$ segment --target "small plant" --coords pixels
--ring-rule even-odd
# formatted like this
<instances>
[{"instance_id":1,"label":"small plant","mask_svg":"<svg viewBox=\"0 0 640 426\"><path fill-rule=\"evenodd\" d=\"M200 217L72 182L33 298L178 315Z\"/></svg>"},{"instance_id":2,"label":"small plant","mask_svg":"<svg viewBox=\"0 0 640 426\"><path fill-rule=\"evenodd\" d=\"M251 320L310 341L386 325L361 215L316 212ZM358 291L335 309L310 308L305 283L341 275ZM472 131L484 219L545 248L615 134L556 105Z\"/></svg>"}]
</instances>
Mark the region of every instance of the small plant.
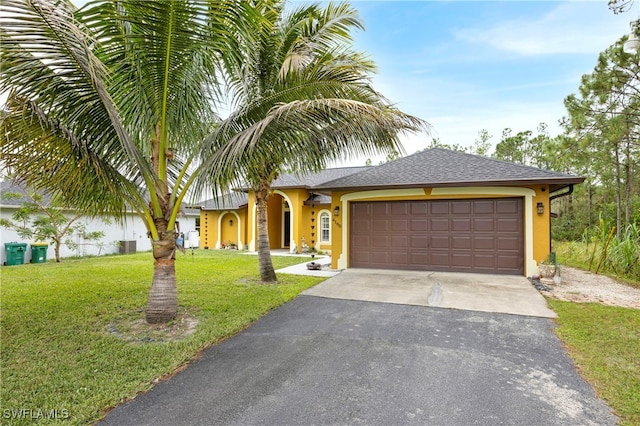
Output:
<instances>
[{"instance_id":1,"label":"small plant","mask_svg":"<svg viewBox=\"0 0 640 426\"><path fill-rule=\"evenodd\" d=\"M547 279L553 279L556 275L558 271L555 252L550 252L545 259L540 263L539 268L540 278Z\"/></svg>"},{"instance_id":2,"label":"small plant","mask_svg":"<svg viewBox=\"0 0 640 426\"><path fill-rule=\"evenodd\" d=\"M542 261L542 264L549 265L557 265L557 260L556 253L552 251L553 252L549 252L549 253L545 259L545 260Z\"/></svg>"},{"instance_id":3,"label":"small plant","mask_svg":"<svg viewBox=\"0 0 640 426\"><path fill-rule=\"evenodd\" d=\"M2 199L17 200L24 200L19 208L12 216L11 220L4 218L0 219L0 227L13 230L22 238L40 241L49 241L53 244L56 263L61 261L60 250L62 243L74 250L78 249L81 244L71 238L75 233L83 240L82 246L90 244L95 241L97 245L105 235L102 231L89 232L84 224L79 221L83 218L82 213L64 214L73 210L59 199L47 197L34 191L25 191L24 193L14 192L7 192L2 194Z\"/></svg>"}]
</instances>

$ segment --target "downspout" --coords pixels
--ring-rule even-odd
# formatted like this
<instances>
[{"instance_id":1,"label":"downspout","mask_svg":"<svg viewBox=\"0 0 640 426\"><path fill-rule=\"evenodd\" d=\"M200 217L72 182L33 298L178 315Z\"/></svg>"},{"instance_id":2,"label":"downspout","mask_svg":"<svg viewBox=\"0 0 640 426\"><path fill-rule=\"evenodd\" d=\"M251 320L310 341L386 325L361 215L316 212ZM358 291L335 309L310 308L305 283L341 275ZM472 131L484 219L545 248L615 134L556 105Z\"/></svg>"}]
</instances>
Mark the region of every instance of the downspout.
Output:
<instances>
[{"instance_id":1,"label":"downspout","mask_svg":"<svg viewBox=\"0 0 640 426\"><path fill-rule=\"evenodd\" d=\"M574 190L574 184L569 184L567 192L557 193L553 195L550 192L549 201L549 241L550 245L549 248L549 252L553 251L551 245L552 239L552 231L551 221L552 217L551 212L551 201L555 199L564 197L572 194ZM564 187L559 189L562 190L568 187ZM556 192L558 191L553 191Z\"/></svg>"}]
</instances>

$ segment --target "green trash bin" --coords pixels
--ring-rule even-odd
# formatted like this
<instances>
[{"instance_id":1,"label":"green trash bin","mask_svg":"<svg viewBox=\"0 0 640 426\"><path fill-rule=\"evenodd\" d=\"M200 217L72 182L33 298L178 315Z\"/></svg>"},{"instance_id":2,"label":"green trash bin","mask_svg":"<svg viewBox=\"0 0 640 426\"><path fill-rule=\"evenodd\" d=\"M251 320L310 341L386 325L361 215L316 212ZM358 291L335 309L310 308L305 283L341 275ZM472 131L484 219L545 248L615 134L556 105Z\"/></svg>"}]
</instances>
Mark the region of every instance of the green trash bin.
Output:
<instances>
[{"instance_id":1,"label":"green trash bin","mask_svg":"<svg viewBox=\"0 0 640 426\"><path fill-rule=\"evenodd\" d=\"M32 263L45 263L47 259L47 255L48 243L35 243L31 245L32 257Z\"/></svg>"},{"instance_id":2,"label":"green trash bin","mask_svg":"<svg viewBox=\"0 0 640 426\"><path fill-rule=\"evenodd\" d=\"M10 243L5 243L6 259L5 265L10 266L15 265L24 264L24 260L27 243L8 242Z\"/></svg>"}]
</instances>

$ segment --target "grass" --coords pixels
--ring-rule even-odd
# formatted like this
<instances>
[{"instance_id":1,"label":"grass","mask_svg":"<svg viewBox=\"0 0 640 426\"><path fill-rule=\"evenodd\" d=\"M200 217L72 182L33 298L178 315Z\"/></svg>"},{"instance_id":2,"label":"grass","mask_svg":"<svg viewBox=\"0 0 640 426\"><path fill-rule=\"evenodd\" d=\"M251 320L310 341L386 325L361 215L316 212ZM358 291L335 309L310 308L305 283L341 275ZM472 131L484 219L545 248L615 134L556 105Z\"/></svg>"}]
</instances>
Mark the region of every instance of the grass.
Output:
<instances>
[{"instance_id":1,"label":"grass","mask_svg":"<svg viewBox=\"0 0 640 426\"><path fill-rule=\"evenodd\" d=\"M178 257L177 266L180 317L165 329L141 326L152 273L152 262L150 253L67 260L60 264L51 263L1 267L0 368L0 423L31 424L35 418L44 424L66 420L73 424L85 424L96 420L109 408L150 388L156 379L171 373L189 362L204 348L238 332L273 308L295 297L299 292L320 282L321 278L281 275L279 285L258 284L257 258L232 251L197 250ZM640 310L548 300L559 316L557 332L583 375L622 419L622 425L639 425L640 419ZM299 258L273 256L274 266L278 268L305 261ZM189 318L199 321L192 334L187 335Z\"/></svg>"},{"instance_id":2,"label":"grass","mask_svg":"<svg viewBox=\"0 0 640 426\"><path fill-rule=\"evenodd\" d=\"M558 315L556 332L566 345L570 355L574 360L583 377L592 385L599 396L605 399L621 419L621 425L640 425L640 311L621 307L614 307L591 303L575 303L548 299L549 304Z\"/></svg>"},{"instance_id":3,"label":"grass","mask_svg":"<svg viewBox=\"0 0 640 426\"><path fill-rule=\"evenodd\" d=\"M640 264L638 258L638 242L632 240L628 238L621 241L614 238L615 245L612 244L607 251L607 256L603 261L598 274L600 274L612 277L635 287L640 288ZM604 243L600 242L594 253L594 244L588 244L583 241L553 241L553 248L556 253L558 262L565 265L575 267L586 270L596 271L602 254L602 246Z\"/></svg>"},{"instance_id":4,"label":"grass","mask_svg":"<svg viewBox=\"0 0 640 426\"><path fill-rule=\"evenodd\" d=\"M322 278L281 274L277 285L260 285L257 258L230 251L198 250L179 255L176 263L180 319L167 327L167 332L157 328L141 327L152 274L151 253L83 259L66 260L59 264L52 262L5 267L1 271L1 358L0 422L30 425L35 418L44 424L66 420L74 424L86 424L100 418L107 409L150 388L155 379L171 373L194 358L202 349L241 330L270 310L293 298L303 290L321 282ZM306 261L301 258L273 256L275 269ZM197 320L197 325L191 334L178 339L187 319Z\"/></svg>"}]
</instances>

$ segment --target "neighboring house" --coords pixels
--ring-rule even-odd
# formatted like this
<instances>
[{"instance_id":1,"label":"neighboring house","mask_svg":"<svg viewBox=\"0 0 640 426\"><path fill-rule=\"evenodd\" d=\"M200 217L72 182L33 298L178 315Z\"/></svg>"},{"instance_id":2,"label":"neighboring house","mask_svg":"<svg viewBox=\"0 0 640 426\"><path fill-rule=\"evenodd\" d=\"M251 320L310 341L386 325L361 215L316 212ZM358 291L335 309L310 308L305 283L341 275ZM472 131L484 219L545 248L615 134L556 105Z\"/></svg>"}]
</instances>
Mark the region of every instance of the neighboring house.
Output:
<instances>
[{"instance_id":1,"label":"neighboring house","mask_svg":"<svg viewBox=\"0 0 640 426\"><path fill-rule=\"evenodd\" d=\"M270 248L287 248L293 252L300 252L305 244L331 253L333 269L342 269L351 267L512 274L529 276L538 272L538 265L547 258L551 249L550 220L550 200L571 193L574 184L583 182L584 178L439 148L433 148L379 166L330 169L304 176L283 175L275 181L268 209ZM201 247L218 248L230 242L253 251L257 244L255 199L253 191L245 189L218 200L208 200L201 209Z\"/></svg>"},{"instance_id":2,"label":"neighboring house","mask_svg":"<svg viewBox=\"0 0 640 426\"><path fill-rule=\"evenodd\" d=\"M77 249L72 249L63 244L61 248L61 257L65 257L110 254L151 250L151 243L148 237L146 228L139 216L129 211L121 224L114 220L98 218L82 218L75 222L83 224L88 232L101 231L105 233L105 237L98 241L85 241L81 234L74 234L64 238L70 238L77 245ZM21 242L29 244L24 260L27 264L31 259L30 244L36 242L22 240L15 231L0 227L1 259L3 265L6 261L6 253L4 244L8 242ZM179 219L181 230L189 242L187 235L196 233L200 214L199 209L188 208ZM21 199L6 199L0 196L0 216L13 221L12 216L23 203L31 200L26 195ZM24 187L4 180L0 185L0 194L11 193L26 194ZM53 248L50 244L47 254L48 260L53 258ZM198 237L192 237L190 242L197 247ZM74 214L70 210L69 218ZM95 243L104 243L99 246ZM40 214L36 213L34 217Z\"/></svg>"}]
</instances>

